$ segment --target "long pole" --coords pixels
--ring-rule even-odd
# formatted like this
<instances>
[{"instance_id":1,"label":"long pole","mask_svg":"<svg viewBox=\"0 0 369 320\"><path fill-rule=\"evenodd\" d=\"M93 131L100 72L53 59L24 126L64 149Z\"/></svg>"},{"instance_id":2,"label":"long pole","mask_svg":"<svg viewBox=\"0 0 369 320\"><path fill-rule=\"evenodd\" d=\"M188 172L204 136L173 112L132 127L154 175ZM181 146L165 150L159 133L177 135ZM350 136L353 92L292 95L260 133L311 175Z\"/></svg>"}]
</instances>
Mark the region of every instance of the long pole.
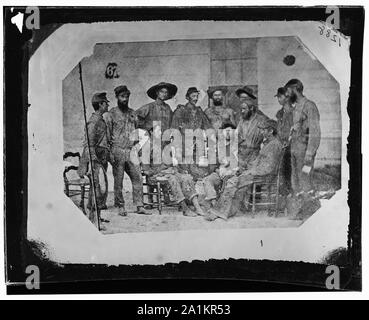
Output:
<instances>
[{"instance_id":1,"label":"long pole","mask_svg":"<svg viewBox=\"0 0 369 320\"><path fill-rule=\"evenodd\" d=\"M94 174L94 170L91 153L91 148L89 139L88 128L86 110L85 98L84 91L82 75L82 69L81 62L79 62L79 66L80 82L81 86L82 98L84 114L85 129L87 142L89 158L89 162L91 170L92 180L91 178L92 183L93 195L94 206L96 214L96 219L98 230L100 230L100 218L99 209L97 205L96 192Z\"/></svg>"}]
</instances>

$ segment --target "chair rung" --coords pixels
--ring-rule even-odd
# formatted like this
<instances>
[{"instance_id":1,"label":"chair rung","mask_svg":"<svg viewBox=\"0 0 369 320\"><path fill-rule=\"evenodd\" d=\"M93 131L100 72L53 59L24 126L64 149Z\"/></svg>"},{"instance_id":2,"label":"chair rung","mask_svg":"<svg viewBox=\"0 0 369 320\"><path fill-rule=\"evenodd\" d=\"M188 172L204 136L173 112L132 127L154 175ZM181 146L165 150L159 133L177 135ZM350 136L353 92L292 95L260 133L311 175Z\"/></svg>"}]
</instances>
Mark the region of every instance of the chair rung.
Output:
<instances>
[{"instance_id":1,"label":"chair rung","mask_svg":"<svg viewBox=\"0 0 369 320\"><path fill-rule=\"evenodd\" d=\"M260 205L275 205L277 204L273 202L271 203L256 203L254 204L255 206ZM248 204L252 205L253 203L252 202L248 202Z\"/></svg>"},{"instance_id":2,"label":"chair rung","mask_svg":"<svg viewBox=\"0 0 369 320\"><path fill-rule=\"evenodd\" d=\"M146 206L152 206L154 208L158 208L159 206L159 204L158 203L144 202L143 201L143 205ZM174 207L178 205L177 203L168 203L166 204L162 203L162 207L164 208L165 207Z\"/></svg>"},{"instance_id":3,"label":"chair rung","mask_svg":"<svg viewBox=\"0 0 369 320\"><path fill-rule=\"evenodd\" d=\"M259 195L263 195L268 196L268 193L264 192L256 192L252 194ZM276 196L276 194L271 193L270 197L271 196Z\"/></svg>"},{"instance_id":4,"label":"chair rung","mask_svg":"<svg viewBox=\"0 0 369 320\"><path fill-rule=\"evenodd\" d=\"M253 183L257 185L255 186L273 185L277 186L277 184L276 183L272 183L264 182L262 183Z\"/></svg>"}]
</instances>

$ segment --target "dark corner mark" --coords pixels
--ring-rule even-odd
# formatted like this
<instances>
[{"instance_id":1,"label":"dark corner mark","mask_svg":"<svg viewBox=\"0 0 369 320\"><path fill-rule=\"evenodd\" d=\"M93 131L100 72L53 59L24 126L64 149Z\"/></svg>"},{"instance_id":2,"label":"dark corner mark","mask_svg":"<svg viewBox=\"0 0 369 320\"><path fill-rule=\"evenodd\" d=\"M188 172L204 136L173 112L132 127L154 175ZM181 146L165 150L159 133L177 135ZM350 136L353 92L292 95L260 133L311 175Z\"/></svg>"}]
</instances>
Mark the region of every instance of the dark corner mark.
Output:
<instances>
[{"instance_id":1,"label":"dark corner mark","mask_svg":"<svg viewBox=\"0 0 369 320\"><path fill-rule=\"evenodd\" d=\"M92 8L70 7L56 8L40 7L40 29L33 31L23 28L22 34L10 20L18 12L25 12L25 7L17 7L11 12L10 7L4 7L4 47L5 94L4 98L5 158L5 192L7 280L11 282L24 282L26 265L35 263L41 266L45 292L51 293L62 292L138 292L207 292L223 290L228 291L301 291L324 289L321 280L323 264L313 264L286 262L258 261L240 259L197 261L159 266L128 266L110 267L98 265L58 265L48 260L44 253L48 251L43 244L27 241L27 156L28 152L27 137L27 110L29 106L27 96L28 60L39 46L52 32L65 23L80 23L106 21L183 20L310 20L322 21L326 19L325 7L279 7L207 8L203 7L191 8L160 7L152 8ZM340 31L351 38L350 54L352 61L351 83L350 94L347 108L350 119L350 129L347 160L350 166L349 196L350 216L348 239L348 251L334 252L321 263L327 263L332 260L341 263L347 282L347 289L360 290L361 284L361 130L362 63L364 12L362 7L340 7L341 25ZM25 290L24 286L8 286L8 293L38 293ZM294 58L288 57L284 63L292 64ZM76 283L75 278L82 281Z\"/></svg>"}]
</instances>

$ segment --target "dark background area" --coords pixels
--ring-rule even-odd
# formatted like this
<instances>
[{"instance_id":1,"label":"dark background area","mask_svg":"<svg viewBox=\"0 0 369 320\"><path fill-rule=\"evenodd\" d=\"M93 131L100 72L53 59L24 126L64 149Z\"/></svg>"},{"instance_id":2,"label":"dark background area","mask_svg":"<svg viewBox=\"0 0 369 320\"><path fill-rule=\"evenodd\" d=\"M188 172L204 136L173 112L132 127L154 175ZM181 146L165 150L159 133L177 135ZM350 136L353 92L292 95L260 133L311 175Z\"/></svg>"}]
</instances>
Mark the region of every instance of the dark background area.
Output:
<instances>
[{"instance_id":1,"label":"dark background area","mask_svg":"<svg viewBox=\"0 0 369 320\"><path fill-rule=\"evenodd\" d=\"M87 265L57 265L47 260L40 249L42 244L27 242L26 237L27 215L27 113L28 105L27 96L28 60L43 40L61 25L65 23L73 23L105 21L172 20L308 20L325 21L328 16L325 12L325 7L279 7L207 8L203 7L193 8L158 7L152 8L107 8L39 7L41 30L31 31L24 28L22 34L10 20L19 12L25 12L25 8L15 7L12 13L9 7L5 7L3 12L4 20L4 106L5 202L5 242L7 282L25 282L25 267L33 263L41 268L41 290L27 290L24 285L8 285L8 294L74 293L125 292L159 292L298 291L325 290L325 265L289 262L256 261L248 260L212 260L204 262L196 261L191 263L169 264L162 266L126 266L114 267ZM344 257L341 267L342 288L349 290L361 290L361 199L362 195L361 178L362 165L361 144L362 62L364 11L361 7L340 7L340 31L351 38L350 54L352 62L350 95L347 108L350 119L350 129L347 158L350 168L349 194L350 218L348 238L348 251L344 253Z\"/></svg>"}]
</instances>

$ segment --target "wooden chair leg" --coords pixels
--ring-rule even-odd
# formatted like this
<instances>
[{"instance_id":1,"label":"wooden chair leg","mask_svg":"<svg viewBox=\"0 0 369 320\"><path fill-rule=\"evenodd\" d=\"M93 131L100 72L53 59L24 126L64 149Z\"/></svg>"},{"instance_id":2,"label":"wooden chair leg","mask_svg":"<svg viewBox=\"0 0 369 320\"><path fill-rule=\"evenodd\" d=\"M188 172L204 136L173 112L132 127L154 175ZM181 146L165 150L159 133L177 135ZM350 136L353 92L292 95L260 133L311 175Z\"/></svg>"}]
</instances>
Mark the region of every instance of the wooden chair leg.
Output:
<instances>
[{"instance_id":1,"label":"wooden chair leg","mask_svg":"<svg viewBox=\"0 0 369 320\"><path fill-rule=\"evenodd\" d=\"M160 182L157 182L157 193L158 207L159 215L163 214L162 213L162 199L161 190L161 186Z\"/></svg>"},{"instance_id":2,"label":"wooden chair leg","mask_svg":"<svg viewBox=\"0 0 369 320\"><path fill-rule=\"evenodd\" d=\"M256 183L253 183L252 190L252 218L256 217L255 216L255 212L256 200Z\"/></svg>"},{"instance_id":3,"label":"wooden chair leg","mask_svg":"<svg viewBox=\"0 0 369 320\"><path fill-rule=\"evenodd\" d=\"M272 215L271 214L271 207L270 203L272 202L272 185L268 185L268 204L269 202L268 207L268 216Z\"/></svg>"},{"instance_id":4,"label":"wooden chair leg","mask_svg":"<svg viewBox=\"0 0 369 320\"><path fill-rule=\"evenodd\" d=\"M85 197L85 187L83 186L81 186L81 196L80 203L80 207L83 211L84 213L85 211L84 201Z\"/></svg>"},{"instance_id":5,"label":"wooden chair leg","mask_svg":"<svg viewBox=\"0 0 369 320\"><path fill-rule=\"evenodd\" d=\"M68 183L65 183L65 193L67 196L68 198L70 196L69 187Z\"/></svg>"},{"instance_id":6,"label":"wooden chair leg","mask_svg":"<svg viewBox=\"0 0 369 320\"><path fill-rule=\"evenodd\" d=\"M148 197L148 202L152 204L151 205L154 203L154 199L152 194L149 194ZM153 193L155 188L153 186L149 185L147 187L148 193Z\"/></svg>"},{"instance_id":7,"label":"wooden chair leg","mask_svg":"<svg viewBox=\"0 0 369 320\"><path fill-rule=\"evenodd\" d=\"M275 208L275 216L277 217L279 214L279 189L277 185L276 189L276 193Z\"/></svg>"}]
</instances>

